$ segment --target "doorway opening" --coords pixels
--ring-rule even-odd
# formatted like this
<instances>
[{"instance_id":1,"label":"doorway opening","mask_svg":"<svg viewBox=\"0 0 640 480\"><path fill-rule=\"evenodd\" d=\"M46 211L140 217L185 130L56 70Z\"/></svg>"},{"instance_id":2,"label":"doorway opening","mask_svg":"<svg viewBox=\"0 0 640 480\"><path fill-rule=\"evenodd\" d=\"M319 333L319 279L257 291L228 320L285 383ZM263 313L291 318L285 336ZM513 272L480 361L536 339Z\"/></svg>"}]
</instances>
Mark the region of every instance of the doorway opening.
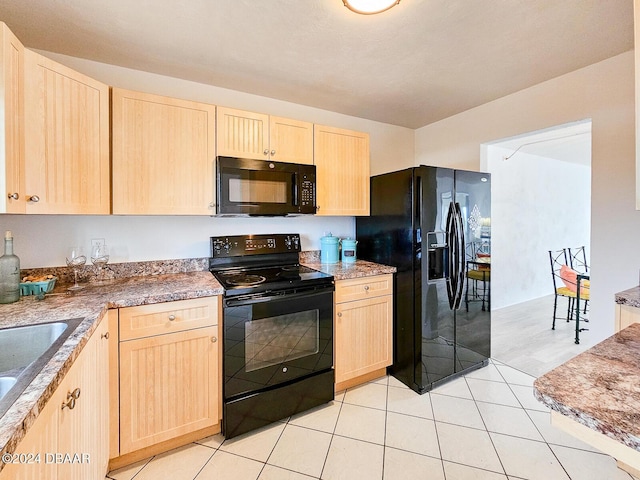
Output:
<instances>
[{"instance_id":1,"label":"doorway opening","mask_svg":"<svg viewBox=\"0 0 640 480\"><path fill-rule=\"evenodd\" d=\"M559 342L562 353L558 359L567 359L583 350L589 345L588 332L583 332L580 345L575 345L569 332L574 323L560 322L565 332L551 331L553 308L553 285L548 251L584 246L589 260L591 221L591 120L587 119L484 144L481 149L481 169L492 175L492 266L492 317L499 319L501 310L508 309L521 317L520 324L524 327L524 319L531 316L531 330L522 330L523 342L531 343L539 333L540 348L547 351L546 357L553 359L556 355L549 353L550 343ZM515 345L515 338L510 333L511 341L521 352L512 352L522 357L522 361L536 363L533 353L522 349L523 345ZM501 351L501 332L495 332L493 343L497 352ZM555 365L544 365L545 359L540 355L541 368L544 372ZM525 369L521 364L522 369L533 374L539 373L534 367ZM512 327L517 330L517 321ZM563 302L558 310L562 312Z\"/></svg>"}]
</instances>

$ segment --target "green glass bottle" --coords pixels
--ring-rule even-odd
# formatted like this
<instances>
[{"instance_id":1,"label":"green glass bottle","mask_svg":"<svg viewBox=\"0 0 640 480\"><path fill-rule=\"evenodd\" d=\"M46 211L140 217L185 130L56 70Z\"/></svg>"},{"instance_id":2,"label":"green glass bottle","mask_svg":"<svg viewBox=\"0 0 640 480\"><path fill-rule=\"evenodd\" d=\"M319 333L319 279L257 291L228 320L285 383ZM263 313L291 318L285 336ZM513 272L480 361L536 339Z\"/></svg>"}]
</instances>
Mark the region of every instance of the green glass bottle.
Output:
<instances>
[{"instance_id":1,"label":"green glass bottle","mask_svg":"<svg viewBox=\"0 0 640 480\"><path fill-rule=\"evenodd\" d=\"M11 231L6 231L5 236L5 240L4 255L0 257L0 304L12 303L20 300L20 263L19 259L13 252L13 239Z\"/></svg>"}]
</instances>

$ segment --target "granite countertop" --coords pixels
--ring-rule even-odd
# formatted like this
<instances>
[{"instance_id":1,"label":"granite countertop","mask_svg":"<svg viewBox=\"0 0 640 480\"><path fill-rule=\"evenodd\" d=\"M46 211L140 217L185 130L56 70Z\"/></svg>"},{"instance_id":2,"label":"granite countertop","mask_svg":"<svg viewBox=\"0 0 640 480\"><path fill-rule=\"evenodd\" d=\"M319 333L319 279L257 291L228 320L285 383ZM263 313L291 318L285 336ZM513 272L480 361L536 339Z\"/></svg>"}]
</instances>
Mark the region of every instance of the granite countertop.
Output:
<instances>
[{"instance_id":1,"label":"granite countertop","mask_svg":"<svg viewBox=\"0 0 640 480\"><path fill-rule=\"evenodd\" d=\"M67 284L57 284L53 292L40 301L33 296L23 297L16 303L0 305L0 328L33 324L80 317L84 319L6 413L0 419L0 455L13 452L59 384L108 309L219 295L223 293L222 287L208 271L193 271L195 272L152 275L115 279L105 285L86 284L86 288L73 294L66 294ZM0 471L5 464L0 461Z\"/></svg>"},{"instance_id":2,"label":"granite countertop","mask_svg":"<svg viewBox=\"0 0 640 480\"><path fill-rule=\"evenodd\" d=\"M618 304L627 305L633 307L640 308L640 285L635 287L631 288L615 294L615 302Z\"/></svg>"},{"instance_id":3,"label":"granite countertop","mask_svg":"<svg viewBox=\"0 0 640 480\"><path fill-rule=\"evenodd\" d=\"M640 324L635 323L539 378L534 383L534 394L536 398L550 408L633 449L640 451L640 364Z\"/></svg>"},{"instance_id":4,"label":"granite countertop","mask_svg":"<svg viewBox=\"0 0 640 480\"><path fill-rule=\"evenodd\" d=\"M321 271L325 273L333 275L336 281L370 276L388 274L396 272L396 267L393 267L362 260L357 260L352 263L340 262L332 264L320 263L320 256L319 252L313 252L306 255L301 255L301 264L313 269Z\"/></svg>"}]
</instances>

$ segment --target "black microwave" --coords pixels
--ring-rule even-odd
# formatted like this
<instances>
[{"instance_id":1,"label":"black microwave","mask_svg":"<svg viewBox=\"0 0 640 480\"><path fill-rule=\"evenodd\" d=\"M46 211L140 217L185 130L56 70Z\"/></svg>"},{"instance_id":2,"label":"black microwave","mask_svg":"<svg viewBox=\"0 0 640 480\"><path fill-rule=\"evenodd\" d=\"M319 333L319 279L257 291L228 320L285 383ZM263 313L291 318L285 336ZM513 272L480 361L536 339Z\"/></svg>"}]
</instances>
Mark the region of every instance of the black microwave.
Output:
<instances>
[{"instance_id":1,"label":"black microwave","mask_svg":"<svg viewBox=\"0 0 640 480\"><path fill-rule=\"evenodd\" d=\"M219 156L216 163L216 171L217 215L245 215L264 216L316 214L316 166L311 165Z\"/></svg>"}]
</instances>

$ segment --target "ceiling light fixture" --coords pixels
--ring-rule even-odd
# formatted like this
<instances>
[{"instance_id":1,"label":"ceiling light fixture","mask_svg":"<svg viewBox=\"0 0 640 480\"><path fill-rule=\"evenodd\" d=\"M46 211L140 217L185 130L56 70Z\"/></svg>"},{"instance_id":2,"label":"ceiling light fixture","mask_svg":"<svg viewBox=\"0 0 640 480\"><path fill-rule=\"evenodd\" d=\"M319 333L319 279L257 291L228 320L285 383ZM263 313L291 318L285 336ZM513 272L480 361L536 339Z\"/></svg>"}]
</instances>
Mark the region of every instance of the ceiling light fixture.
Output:
<instances>
[{"instance_id":1,"label":"ceiling light fixture","mask_svg":"<svg viewBox=\"0 0 640 480\"><path fill-rule=\"evenodd\" d=\"M388 10L400 2L400 0L343 0L343 2L346 7L354 12L361 14L376 14Z\"/></svg>"}]
</instances>

